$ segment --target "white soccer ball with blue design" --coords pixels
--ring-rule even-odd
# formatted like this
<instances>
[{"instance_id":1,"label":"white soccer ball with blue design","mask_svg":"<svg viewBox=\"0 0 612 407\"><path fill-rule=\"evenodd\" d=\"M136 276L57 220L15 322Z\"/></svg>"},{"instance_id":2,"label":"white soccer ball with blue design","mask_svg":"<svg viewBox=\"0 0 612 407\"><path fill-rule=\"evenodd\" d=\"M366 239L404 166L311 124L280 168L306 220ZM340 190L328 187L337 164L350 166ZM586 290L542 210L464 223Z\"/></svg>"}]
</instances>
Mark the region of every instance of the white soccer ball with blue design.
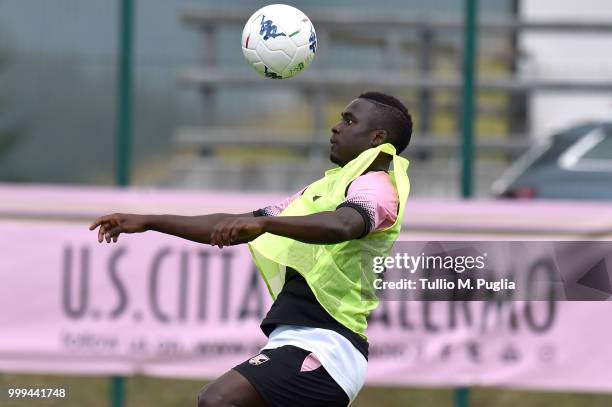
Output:
<instances>
[{"instance_id":1,"label":"white soccer ball with blue design","mask_svg":"<svg viewBox=\"0 0 612 407\"><path fill-rule=\"evenodd\" d=\"M284 79L293 77L307 68L314 58L316 52L317 40L314 27L310 20L303 12L291 6L280 4L272 4L264 7L255 12L248 20L243 30L242 37L242 48L245 59L256 71L267 78L276 79Z\"/></svg>"}]
</instances>

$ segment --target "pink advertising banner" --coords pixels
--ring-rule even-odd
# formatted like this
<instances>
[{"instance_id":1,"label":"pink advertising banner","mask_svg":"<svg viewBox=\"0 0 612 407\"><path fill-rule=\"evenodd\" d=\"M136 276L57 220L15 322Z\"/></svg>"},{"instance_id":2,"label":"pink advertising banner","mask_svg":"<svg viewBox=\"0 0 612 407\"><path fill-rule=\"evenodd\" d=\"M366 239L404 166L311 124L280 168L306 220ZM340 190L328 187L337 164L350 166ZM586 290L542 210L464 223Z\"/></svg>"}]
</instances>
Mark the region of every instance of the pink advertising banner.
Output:
<instances>
[{"instance_id":1,"label":"pink advertising banner","mask_svg":"<svg viewBox=\"0 0 612 407\"><path fill-rule=\"evenodd\" d=\"M0 225L0 372L37 372L62 374L121 375L139 374L166 377L211 379L256 354L266 341L258 326L272 302L245 245L219 249L155 233L122 236L117 244L99 244L84 218L92 211L80 199L66 200L67 209L49 199L39 201L58 217L77 212L85 215L72 221L40 219L16 206L10 209L5 200ZM367 384L391 386L497 386L518 388L612 392L612 325L608 322L612 309L611 302L416 302L387 301L373 313L368 330L370 350ZM126 204L126 194L110 191L78 191L94 206L101 197L120 207ZM277 196L249 200L246 196L241 204L258 206ZM206 194L192 194L202 203L200 214L220 209L208 210ZM180 193L160 211L168 212L181 202ZM249 210L234 202L227 204L243 211ZM156 202L166 205L165 195L161 193ZM150 211L156 196L148 194ZM15 195L6 194L9 200L19 200ZM433 206L423 205L424 213ZM432 230L422 234L437 235Z\"/></svg>"}]
</instances>

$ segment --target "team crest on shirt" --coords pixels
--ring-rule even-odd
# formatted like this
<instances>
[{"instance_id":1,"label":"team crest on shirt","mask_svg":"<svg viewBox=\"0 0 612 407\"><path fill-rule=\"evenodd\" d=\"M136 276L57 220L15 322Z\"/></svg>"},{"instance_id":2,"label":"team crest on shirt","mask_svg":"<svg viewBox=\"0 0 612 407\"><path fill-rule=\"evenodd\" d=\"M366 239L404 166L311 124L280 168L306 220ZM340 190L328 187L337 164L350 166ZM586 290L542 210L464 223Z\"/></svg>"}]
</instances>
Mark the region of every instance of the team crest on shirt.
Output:
<instances>
[{"instance_id":1,"label":"team crest on shirt","mask_svg":"<svg viewBox=\"0 0 612 407\"><path fill-rule=\"evenodd\" d=\"M269 357L263 354L259 354L254 357L248 360L250 364L255 366L260 365L266 362L271 359Z\"/></svg>"}]
</instances>

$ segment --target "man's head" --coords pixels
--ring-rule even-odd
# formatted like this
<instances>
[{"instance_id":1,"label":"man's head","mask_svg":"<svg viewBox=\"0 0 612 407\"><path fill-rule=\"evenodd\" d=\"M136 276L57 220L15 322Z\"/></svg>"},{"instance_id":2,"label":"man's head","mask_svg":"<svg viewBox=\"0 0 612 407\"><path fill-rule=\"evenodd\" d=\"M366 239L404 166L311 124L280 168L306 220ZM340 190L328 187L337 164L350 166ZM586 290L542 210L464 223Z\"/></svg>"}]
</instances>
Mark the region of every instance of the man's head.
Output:
<instances>
[{"instance_id":1,"label":"man's head","mask_svg":"<svg viewBox=\"0 0 612 407\"><path fill-rule=\"evenodd\" d=\"M330 160L339 166L343 166L356 157L362 152L368 149L388 142L394 145L398 154L404 150L410 141L412 130L412 119L407 109L399 100L392 96L377 92L368 92L362 94L348 105L341 114L341 120L332 128Z\"/></svg>"}]
</instances>

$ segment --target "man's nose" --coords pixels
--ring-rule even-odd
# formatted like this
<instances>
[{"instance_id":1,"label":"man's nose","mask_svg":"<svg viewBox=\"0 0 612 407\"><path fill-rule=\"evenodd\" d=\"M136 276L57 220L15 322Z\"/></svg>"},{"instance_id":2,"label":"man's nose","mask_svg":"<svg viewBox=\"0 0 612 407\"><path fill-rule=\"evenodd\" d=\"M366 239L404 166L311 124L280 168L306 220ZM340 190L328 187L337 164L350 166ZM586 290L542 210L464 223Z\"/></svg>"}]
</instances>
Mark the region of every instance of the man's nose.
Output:
<instances>
[{"instance_id":1,"label":"man's nose","mask_svg":"<svg viewBox=\"0 0 612 407\"><path fill-rule=\"evenodd\" d=\"M336 127L332 127L331 132L332 130L332 134L330 138L330 143L334 144L337 143L337 138L339 134L339 133Z\"/></svg>"}]
</instances>

